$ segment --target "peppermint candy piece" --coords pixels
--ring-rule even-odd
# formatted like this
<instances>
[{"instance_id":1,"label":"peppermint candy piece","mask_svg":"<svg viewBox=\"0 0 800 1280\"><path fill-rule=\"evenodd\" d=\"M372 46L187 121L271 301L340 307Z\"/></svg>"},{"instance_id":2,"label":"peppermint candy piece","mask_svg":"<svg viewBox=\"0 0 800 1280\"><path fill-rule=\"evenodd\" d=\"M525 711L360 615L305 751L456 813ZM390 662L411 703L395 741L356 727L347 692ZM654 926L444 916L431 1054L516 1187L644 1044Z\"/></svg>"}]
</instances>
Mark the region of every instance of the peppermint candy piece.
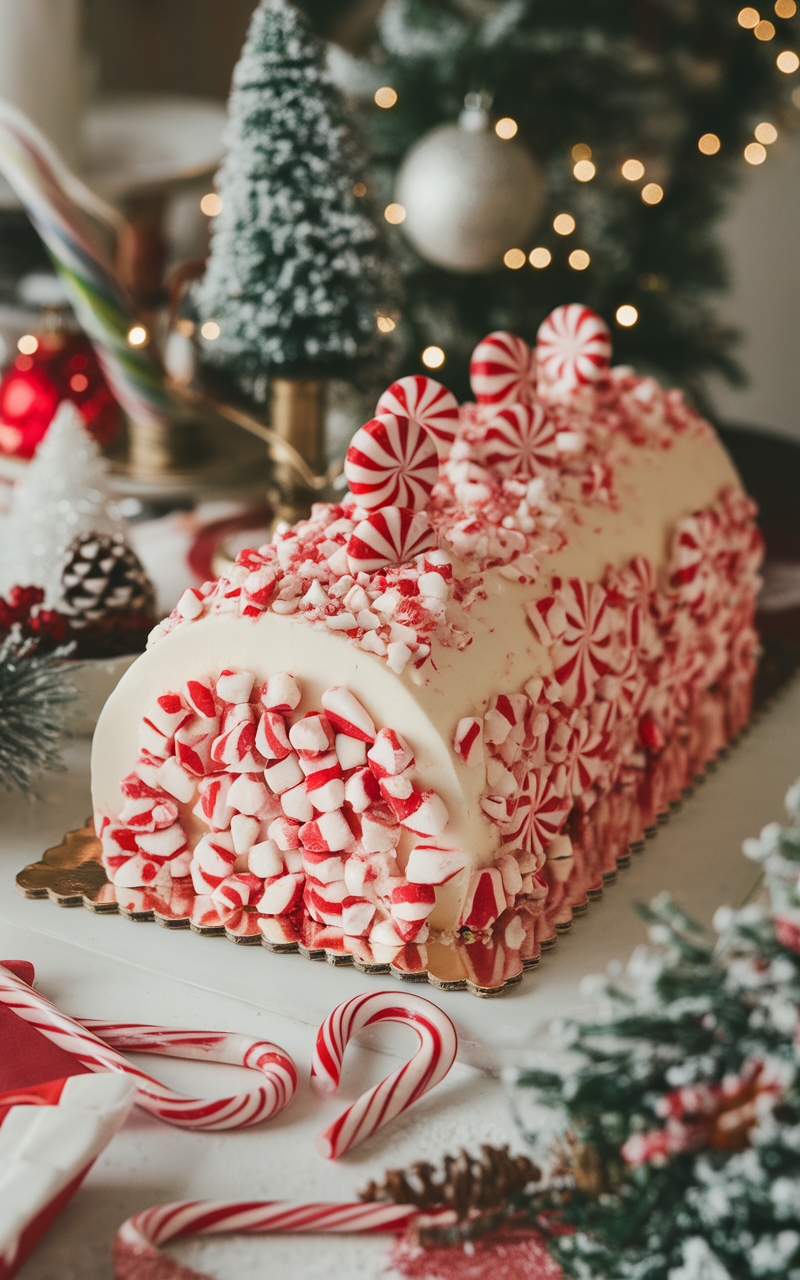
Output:
<instances>
[{"instance_id":1,"label":"peppermint candy piece","mask_svg":"<svg viewBox=\"0 0 800 1280\"><path fill-rule=\"evenodd\" d=\"M546 416L542 406L517 403L503 410L491 422L487 428L481 450L483 464L503 476L518 475L529 478L554 465L557 458L556 427Z\"/></svg>"},{"instance_id":2,"label":"peppermint candy piece","mask_svg":"<svg viewBox=\"0 0 800 1280\"><path fill-rule=\"evenodd\" d=\"M348 566L351 574L376 571L389 565L407 562L422 552L435 548L437 544L436 534L427 518L423 513L396 506L386 506L358 523L347 544L346 551Z\"/></svg>"},{"instance_id":3,"label":"peppermint candy piece","mask_svg":"<svg viewBox=\"0 0 800 1280\"><path fill-rule=\"evenodd\" d=\"M604 321L594 312L581 304L570 304L555 309L542 323L537 334L536 357L541 380L547 383L550 393L565 394L579 387L599 380L608 369L612 350L609 330Z\"/></svg>"},{"instance_id":4,"label":"peppermint candy piece","mask_svg":"<svg viewBox=\"0 0 800 1280\"><path fill-rule=\"evenodd\" d=\"M386 412L381 417L372 419L355 433L346 456L344 470L351 491L362 508L370 510L392 505L416 511L424 509L438 476L438 454L433 438L424 427L409 418Z\"/></svg>"},{"instance_id":5,"label":"peppermint candy piece","mask_svg":"<svg viewBox=\"0 0 800 1280\"><path fill-rule=\"evenodd\" d=\"M477 402L500 409L519 402L530 403L533 399L536 382L536 366L532 350L524 340L506 331L494 331L482 340L473 351L470 363L470 383Z\"/></svg>"},{"instance_id":6,"label":"peppermint candy piece","mask_svg":"<svg viewBox=\"0 0 800 1280\"><path fill-rule=\"evenodd\" d=\"M421 425L432 435L440 458L448 454L457 430L459 415L459 405L454 395L438 381L427 376L417 375L402 378L394 382L381 395L376 406L376 417L380 418L385 414L404 416Z\"/></svg>"}]
</instances>

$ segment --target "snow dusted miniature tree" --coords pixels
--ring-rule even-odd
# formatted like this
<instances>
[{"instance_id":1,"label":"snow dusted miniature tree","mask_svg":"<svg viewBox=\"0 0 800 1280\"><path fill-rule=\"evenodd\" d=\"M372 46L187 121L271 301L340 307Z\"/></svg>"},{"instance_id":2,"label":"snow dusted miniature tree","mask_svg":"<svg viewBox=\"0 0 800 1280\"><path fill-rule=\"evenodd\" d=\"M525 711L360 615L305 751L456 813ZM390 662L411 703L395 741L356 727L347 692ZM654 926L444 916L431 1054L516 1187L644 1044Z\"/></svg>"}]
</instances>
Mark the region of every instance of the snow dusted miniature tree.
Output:
<instances>
[{"instance_id":1,"label":"snow dusted miniature tree","mask_svg":"<svg viewBox=\"0 0 800 1280\"><path fill-rule=\"evenodd\" d=\"M219 325L219 337L204 340L204 361L218 369L245 396L259 403L265 399L268 375L349 377L378 358L384 341L376 320L391 304L394 281L381 234L366 210L359 180L366 152L341 94L326 72L324 45L289 0L263 0L256 8L233 80L226 139L228 150L217 179L222 208L215 220L209 266L195 293L202 320Z\"/></svg>"},{"instance_id":2,"label":"snow dusted miniature tree","mask_svg":"<svg viewBox=\"0 0 800 1280\"><path fill-rule=\"evenodd\" d=\"M786 795L791 826L771 824L743 847L746 855L764 862L772 910L755 903L735 912L721 908L713 921L720 937L710 937L667 898L656 899L647 913L655 949L639 948L629 965L627 987L603 980L599 985L606 1009L595 1023L572 1026L573 1067L564 1072L528 1071L519 1079L554 1109L561 1134L551 1190L528 1200L527 1211L535 1220L544 1209L572 1231L555 1233L550 1246L568 1276L598 1280L800 1280L800 781Z\"/></svg>"}]
</instances>

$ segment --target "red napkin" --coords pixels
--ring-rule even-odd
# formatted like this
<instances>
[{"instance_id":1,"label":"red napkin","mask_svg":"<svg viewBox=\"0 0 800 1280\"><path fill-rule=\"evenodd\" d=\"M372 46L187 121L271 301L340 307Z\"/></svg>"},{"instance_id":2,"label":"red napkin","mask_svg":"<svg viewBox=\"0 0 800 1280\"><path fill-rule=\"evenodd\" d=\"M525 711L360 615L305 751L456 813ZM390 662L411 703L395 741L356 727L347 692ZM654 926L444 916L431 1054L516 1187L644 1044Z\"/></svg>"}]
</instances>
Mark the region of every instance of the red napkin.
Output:
<instances>
[{"instance_id":1,"label":"red napkin","mask_svg":"<svg viewBox=\"0 0 800 1280\"><path fill-rule=\"evenodd\" d=\"M59 1048L22 1018L13 1013L7 1006L0 1004L0 1043L2 1050L0 1057L0 1093L62 1079L69 1076L88 1073L88 1069L65 1051ZM28 984L33 986L34 968L30 963L23 961L1 961L2 965Z\"/></svg>"}]
</instances>

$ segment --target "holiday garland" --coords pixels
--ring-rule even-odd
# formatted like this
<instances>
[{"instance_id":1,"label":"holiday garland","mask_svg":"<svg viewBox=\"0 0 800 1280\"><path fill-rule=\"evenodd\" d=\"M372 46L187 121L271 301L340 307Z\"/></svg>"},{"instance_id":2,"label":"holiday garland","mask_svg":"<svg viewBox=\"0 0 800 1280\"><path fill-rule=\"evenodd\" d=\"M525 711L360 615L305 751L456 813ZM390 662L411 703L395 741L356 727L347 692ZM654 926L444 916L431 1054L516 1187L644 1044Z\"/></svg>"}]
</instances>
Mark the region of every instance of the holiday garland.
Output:
<instances>
[{"instance_id":1,"label":"holiday garland","mask_svg":"<svg viewBox=\"0 0 800 1280\"><path fill-rule=\"evenodd\" d=\"M23 638L16 626L0 645L0 787L6 790L18 789L30 791L38 775L61 768L60 748L69 706L75 699L77 693L65 678L62 659L71 651L70 647L61 648L48 655L36 654L37 640Z\"/></svg>"},{"instance_id":2,"label":"holiday garland","mask_svg":"<svg viewBox=\"0 0 800 1280\"><path fill-rule=\"evenodd\" d=\"M727 269L716 231L727 193L746 168L742 153L759 121L787 128L797 116L798 74L784 74L776 57L797 47L800 21L785 2L768 11L776 35L770 41L767 21L756 32L736 21L741 5L730 0L605 0L572 0L511 0L482 4L445 0L388 0L381 17L374 79L399 95L390 110L369 104L368 118L377 151L376 182L385 202L392 199L395 175L410 147L433 127L456 120L468 93L488 94L494 118L510 117L519 127L518 136L546 169L547 208L524 253L538 246L553 256L547 267L498 268L483 275L462 275L429 265L396 233L408 297L400 327L405 344L403 372L416 372L422 351L432 342L446 351L448 384L462 397L466 392L468 355L485 331L502 327L532 340L544 316L565 299L585 302L611 322L620 305L636 307L639 321L628 327L617 325L614 340L616 357L700 391L702 374L715 370L734 380L740 373L731 353L735 337L716 317L715 294L727 284ZM576 220L573 234L557 235L552 221L564 212ZM633 157L645 167L642 175L630 182L621 173L622 164ZM578 271L568 263L573 249L587 252L590 265ZM716 153L703 154L698 141L711 133L720 145ZM581 182L574 172L582 158L589 161L595 175Z\"/></svg>"}]
</instances>

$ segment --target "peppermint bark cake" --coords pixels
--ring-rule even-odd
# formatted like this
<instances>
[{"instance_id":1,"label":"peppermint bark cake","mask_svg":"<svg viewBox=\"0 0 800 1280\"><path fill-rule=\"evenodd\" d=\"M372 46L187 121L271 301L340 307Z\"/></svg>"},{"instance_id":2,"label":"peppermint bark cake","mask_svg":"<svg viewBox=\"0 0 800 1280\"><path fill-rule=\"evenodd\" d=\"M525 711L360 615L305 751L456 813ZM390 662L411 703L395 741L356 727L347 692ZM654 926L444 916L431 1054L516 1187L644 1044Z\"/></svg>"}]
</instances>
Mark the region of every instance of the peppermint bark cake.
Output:
<instances>
[{"instance_id":1,"label":"peppermint bark cake","mask_svg":"<svg viewBox=\"0 0 800 1280\"><path fill-rule=\"evenodd\" d=\"M756 652L753 618L761 549L753 509L715 432L672 392L626 368L609 368L609 333L600 319L578 305L558 309L542 326L535 352L509 333L490 334L472 356L474 402L461 405L432 378L404 378L391 386L351 444L345 468L351 491L341 503L315 505L312 515L258 550L242 552L227 575L186 592L108 701L96 730L92 765L95 820L108 878L120 888L187 900L193 913L251 908L268 943L344 938L362 960L383 959L405 945L502 930L506 947L523 951L569 918L572 905L615 873L618 861L748 719Z\"/></svg>"}]
</instances>

